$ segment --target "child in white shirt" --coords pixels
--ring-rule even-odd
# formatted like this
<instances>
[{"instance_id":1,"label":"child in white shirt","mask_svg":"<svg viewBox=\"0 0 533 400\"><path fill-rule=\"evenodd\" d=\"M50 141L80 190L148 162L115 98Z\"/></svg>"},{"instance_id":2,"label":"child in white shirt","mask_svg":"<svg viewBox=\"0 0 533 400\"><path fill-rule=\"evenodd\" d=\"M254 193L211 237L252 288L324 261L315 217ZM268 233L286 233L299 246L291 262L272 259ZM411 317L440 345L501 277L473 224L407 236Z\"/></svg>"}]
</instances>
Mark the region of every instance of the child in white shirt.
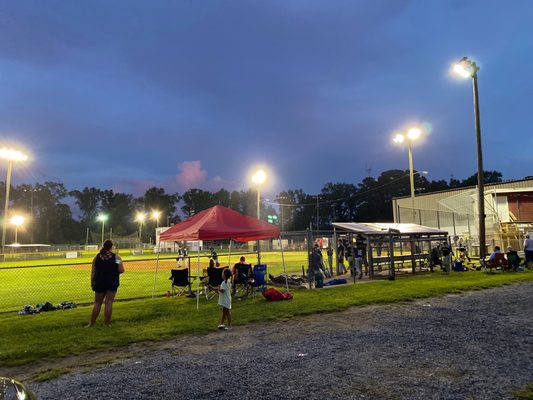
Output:
<instances>
[{"instance_id":1,"label":"child in white shirt","mask_svg":"<svg viewBox=\"0 0 533 400\"><path fill-rule=\"evenodd\" d=\"M231 280L232 274L229 269L225 269L222 272L223 281L217 289L219 295L219 299L218 303L222 310L222 314L220 323L217 329L231 329ZM227 318L227 327L224 323Z\"/></svg>"}]
</instances>

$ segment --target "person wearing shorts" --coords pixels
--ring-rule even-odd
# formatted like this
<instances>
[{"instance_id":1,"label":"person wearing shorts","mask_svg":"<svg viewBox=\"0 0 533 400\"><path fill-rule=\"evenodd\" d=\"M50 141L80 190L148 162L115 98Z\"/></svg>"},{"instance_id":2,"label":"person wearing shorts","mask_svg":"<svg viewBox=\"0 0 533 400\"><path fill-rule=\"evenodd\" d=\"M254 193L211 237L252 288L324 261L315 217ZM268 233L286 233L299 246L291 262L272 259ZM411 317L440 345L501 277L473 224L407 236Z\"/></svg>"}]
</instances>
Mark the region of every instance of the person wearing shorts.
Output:
<instances>
[{"instance_id":1,"label":"person wearing shorts","mask_svg":"<svg viewBox=\"0 0 533 400\"><path fill-rule=\"evenodd\" d=\"M104 313L106 326L110 326L114 299L120 283L119 278L120 274L124 272L124 268L121 257L111 251L114 243L110 240L106 240L98 254L93 258L91 273L91 287L95 294L94 303L90 322L87 327L94 326L101 310L102 303L105 303L105 309Z\"/></svg>"}]
</instances>

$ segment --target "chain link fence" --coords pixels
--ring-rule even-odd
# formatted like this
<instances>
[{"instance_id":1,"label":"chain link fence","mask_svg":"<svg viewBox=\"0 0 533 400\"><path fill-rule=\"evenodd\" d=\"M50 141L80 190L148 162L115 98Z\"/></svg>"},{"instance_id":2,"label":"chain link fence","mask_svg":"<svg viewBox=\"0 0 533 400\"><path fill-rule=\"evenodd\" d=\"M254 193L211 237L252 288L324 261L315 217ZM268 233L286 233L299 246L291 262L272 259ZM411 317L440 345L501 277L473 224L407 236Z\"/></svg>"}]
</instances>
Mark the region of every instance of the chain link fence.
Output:
<instances>
[{"instance_id":1,"label":"chain link fence","mask_svg":"<svg viewBox=\"0 0 533 400\"><path fill-rule=\"evenodd\" d=\"M67 300L79 304L91 304L94 298L90 285L91 261L97 250L86 250L86 246L54 246L54 248L35 253L15 252L6 254L5 261L0 264L0 312L11 312L21 310L24 305L35 305L49 302L55 305ZM121 275L117 300L125 300L165 296L170 289L170 270L179 267L176 254L163 253L158 257L153 251L153 245L141 255L134 255L136 249L117 249L123 260L126 273ZM292 232L282 234L283 253L278 239L261 241L261 263L267 265L267 274L278 275L283 273L283 259L288 273L292 275L302 275L308 264L307 243L309 237L316 238L304 232ZM240 256L244 256L253 265L257 264L256 242L242 243L232 243L230 254L229 241L204 242L199 258L197 252L192 251L181 261L181 266L190 266L191 276L197 277L197 266L199 261L200 276L207 267L213 251L216 252L221 266L231 266L239 261ZM78 256L83 258L68 260L65 255L70 252L78 252ZM332 232L318 232L316 237L327 238L332 237ZM198 279L193 278L193 290L197 287ZM29 255L40 256L39 260L27 256Z\"/></svg>"},{"instance_id":2,"label":"chain link fence","mask_svg":"<svg viewBox=\"0 0 533 400\"><path fill-rule=\"evenodd\" d=\"M457 244L460 240L470 248L472 256L479 256L479 247L478 216L474 214L458 213L449 211L414 209L403 207L398 207L397 218L397 222L404 223L414 223L425 226L437 228L447 231L453 243ZM533 224L525 223L511 223L503 224L498 221L488 217L485 222L486 226L486 253L489 255L495 245L499 246L504 249L510 246L519 251L523 251L523 243L526 233L533 231Z\"/></svg>"}]
</instances>

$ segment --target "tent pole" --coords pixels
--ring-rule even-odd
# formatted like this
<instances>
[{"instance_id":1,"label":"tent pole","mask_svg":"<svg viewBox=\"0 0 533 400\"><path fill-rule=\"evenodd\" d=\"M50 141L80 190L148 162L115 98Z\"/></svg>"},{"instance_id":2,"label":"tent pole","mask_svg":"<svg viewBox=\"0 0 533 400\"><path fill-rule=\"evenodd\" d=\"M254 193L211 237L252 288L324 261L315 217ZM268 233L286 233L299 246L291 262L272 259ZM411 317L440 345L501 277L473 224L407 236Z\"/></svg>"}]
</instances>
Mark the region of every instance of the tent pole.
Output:
<instances>
[{"instance_id":1,"label":"tent pole","mask_svg":"<svg viewBox=\"0 0 533 400\"><path fill-rule=\"evenodd\" d=\"M279 243L281 252L283 268L285 276L286 282L286 286L287 292L289 292L288 281L288 276L287 274L285 262L283 248L281 237L281 235L280 233L279 239Z\"/></svg>"},{"instance_id":2,"label":"tent pole","mask_svg":"<svg viewBox=\"0 0 533 400\"><path fill-rule=\"evenodd\" d=\"M152 298L155 298L156 282L158 270L159 257L160 253L160 249L161 241L159 241L157 248L158 249L156 259L156 266L154 274L154 283L153 287Z\"/></svg>"},{"instance_id":3,"label":"tent pole","mask_svg":"<svg viewBox=\"0 0 533 400\"><path fill-rule=\"evenodd\" d=\"M231 260L232 244L232 239L230 239L229 246L228 263L228 268L231 268Z\"/></svg>"},{"instance_id":4,"label":"tent pole","mask_svg":"<svg viewBox=\"0 0 533 400\"><path fill-rule=\"evenodd\" d=\"M198 239L197 244L197 279L200 280L200 242ZM197 310L199 310L199 304L200 292L199 294L200 286L199 282L198 280L197 287Z\"/></svg>"}]
</instances>

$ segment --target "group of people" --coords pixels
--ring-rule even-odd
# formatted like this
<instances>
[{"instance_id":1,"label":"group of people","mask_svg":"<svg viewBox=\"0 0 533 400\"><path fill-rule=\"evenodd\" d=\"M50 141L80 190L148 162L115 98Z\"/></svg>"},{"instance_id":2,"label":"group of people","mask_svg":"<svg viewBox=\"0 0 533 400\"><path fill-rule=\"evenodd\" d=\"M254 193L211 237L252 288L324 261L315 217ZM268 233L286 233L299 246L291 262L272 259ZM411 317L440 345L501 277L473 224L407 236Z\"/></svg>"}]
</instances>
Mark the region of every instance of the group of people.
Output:
<instances>
[{"instance_id":1,"label":"group of people","mask_svg":"<svg viewBox=\"0 0 533 400\"><path fill-rule=\"evenodd\" d=\"M91 288L95 294L93 307L89 323L86 327L91 327L95 326L103 304L105 304L104 315L104 320L105 326L111 326L112 319L113 304L120 282L120 275L125 272L124 266L121 257L113 251L114 243L110 240L106 240L98 253L94 258L92 262L91 273ZM226 330L231 328L231 295L233 287L232 284L232 276L235 282L239 265L248 265L244 256L241 256L239 263L235 264L231 272L227 267L222 272L222 281L220 285L215 288L219 295L218 303L222 311L221 319L218 328ZM211 257L208 268L215 268L219 266L218 262ZM183 252L178 255L178 261L187 256L185 248L185 253Z\"/></svg>"},{"instance_id":2,"label":"group of people","mask_svg":"<svg viewBox=\"0 0 533 400\"><path fill-rule=\"evenodd\" d=\"M460 241L455 254L450 244L446 242L440 243L436 246L432 248L430 255L430 260L433 265L440 266L443 272L447 273L452 269L459 268L456 270L467 270L466 261L471 262L467 246ZM504 254L499 246L494 246L493 250L488 259L484 262L485 268L492 269L512 270L516 271L520 266L522 259L516 250L511 246L507 246L507 250ZM526 267L530 262L533 263L533 243L528 234L524 242L524 248ZM473 266L472 269L481 269L481 265L477 266ZM452 261L455 257L455 261Z\"/></svg>"},{"instance_id":3,"label":"group of people","mask_svg":"<svg viewBox=\"0 0 533 400\"><path fill-rule=\"evenodd\" d=\"M354 242L350 243L347 239L340 240L337 249L337 276L348 272L344 264L346 260L348 263L348 268L352 276L357 276L360 280L363 274L362 270L366 255L366 247L362 241L358 239Z\"/></svg>"}]
</instances>

